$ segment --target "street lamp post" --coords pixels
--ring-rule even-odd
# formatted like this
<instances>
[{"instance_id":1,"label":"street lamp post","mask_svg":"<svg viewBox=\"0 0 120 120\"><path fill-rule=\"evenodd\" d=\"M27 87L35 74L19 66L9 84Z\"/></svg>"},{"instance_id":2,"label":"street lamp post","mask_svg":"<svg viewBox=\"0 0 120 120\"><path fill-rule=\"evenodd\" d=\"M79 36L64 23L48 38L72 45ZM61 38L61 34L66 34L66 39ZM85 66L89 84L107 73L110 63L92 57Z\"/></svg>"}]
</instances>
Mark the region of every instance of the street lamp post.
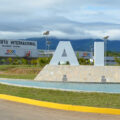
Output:
<instances>
[{"instance_id":1,"label":"street lamp post","mask_svg":"<svg viewBox=\"0 0 120 120\"><path fill-rule=\"evenodd\" d=\"M48 36L50 32L48 31L44 32L43 35L45 35L46 43L45 41L46 48L45 48L47 51L47 44L48 40L47 36Z\"/></svg>"},{"instance_id":2,"label":"street lamp post","mask_svg":"<svg viewBox=\"0 0 120 120\"><path fill-rule=\"evenodd\" d=\"M45 49L47 53L47 49L49 52L49 47L50 43L49 45L50 41L48 41L48 36L50 32L51 31L47 31L42 34L45 35L45 41L46 39L45 44Z\"/></svg>"},{"instance_id":3,"label":"street lamp post","mask_svg":"<svg viewBox=\"0 0 120 120\"><path fill-rule=\"evenodd\" d=\"M104 45L105 53L104 51L105 56L104 54L105 57L105 61L104 62L106 66L107 56L107 41L109 37L110 36L106 36L102 39L104 39Z\"/></svg>"}]
</instances>

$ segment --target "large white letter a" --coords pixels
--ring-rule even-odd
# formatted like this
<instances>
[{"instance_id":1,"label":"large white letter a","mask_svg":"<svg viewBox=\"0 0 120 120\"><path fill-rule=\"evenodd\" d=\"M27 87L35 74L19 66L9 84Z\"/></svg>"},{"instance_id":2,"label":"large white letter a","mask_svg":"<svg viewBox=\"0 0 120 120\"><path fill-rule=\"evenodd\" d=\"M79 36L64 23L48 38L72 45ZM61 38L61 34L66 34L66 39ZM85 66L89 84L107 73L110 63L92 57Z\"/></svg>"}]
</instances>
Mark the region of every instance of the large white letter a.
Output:
<instances>
[{"instance_id":1,"label":"large white letter a","mask_svg":"<svg viewBox=\"0 0 120 120\"><path fill-rule=\"evenodd\" d=\"M50 65L59 65L57 64L64 62L62 63L69 62L70 64L71 65L79 65L78 61L75 54L70 42L66 41L60 41L54 54L52 59L50 63Z\"/></svg>"}]
</instances>

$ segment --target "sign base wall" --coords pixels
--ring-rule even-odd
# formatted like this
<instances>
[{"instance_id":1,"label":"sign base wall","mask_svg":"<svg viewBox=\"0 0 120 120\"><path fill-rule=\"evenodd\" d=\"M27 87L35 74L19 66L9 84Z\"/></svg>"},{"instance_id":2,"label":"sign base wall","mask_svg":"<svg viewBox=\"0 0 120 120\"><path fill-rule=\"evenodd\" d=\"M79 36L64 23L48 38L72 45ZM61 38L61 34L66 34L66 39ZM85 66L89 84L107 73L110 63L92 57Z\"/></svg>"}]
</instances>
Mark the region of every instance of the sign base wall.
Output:
<instances>
[{"instance_id":1,"label":"sign base wall","mask_svg":"<svg viewBox=\"0 0 120 120\"><path fill-rule=\"evenodd\" d=\"M83 65L78 66L62 65L46 65L40 73L36 76L35 80L38 81L56 81L63 82L61 81L70 82L97 82L101 83L102 82L113 82L117 83L120 82L120 67L118 66L81 66Z\"/></svg>"}]
</instances>

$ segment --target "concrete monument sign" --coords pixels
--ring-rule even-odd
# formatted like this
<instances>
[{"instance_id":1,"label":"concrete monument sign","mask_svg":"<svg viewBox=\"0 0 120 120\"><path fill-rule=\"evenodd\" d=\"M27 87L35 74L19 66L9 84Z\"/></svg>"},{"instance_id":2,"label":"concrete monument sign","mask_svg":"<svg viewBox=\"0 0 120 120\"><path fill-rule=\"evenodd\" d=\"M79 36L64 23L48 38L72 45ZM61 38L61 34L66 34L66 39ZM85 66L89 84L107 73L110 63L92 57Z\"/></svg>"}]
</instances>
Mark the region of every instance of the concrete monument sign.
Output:
<instances>
[{"instance_id":1,"label":"concrete monument sign","mask_svg":"<svg viewBox=\"0 0 120 120\"><path fill-rule=\"evenodd\" d=\"M104 42L95 42L94 45L94 66L104 66Z\"/></svg>"},{"instance_id":2,"label":"concrete monument sign","mask_svg":"<svg viewBox=\"0 0 120 120\"><path fill-rule=\"evenodd\" d=\"M40 81L55 81L72 82L97 82L101 83L110 82L120 82L120 70L119 66L104 66L104 42L95 42L94 45L94 56L95 66L89 66L79 65L79 64L76 57L71 45L70 42L60 42L49 65L46 65L40 73L36 76L35 80ZM65 61L69 61L70 65L58 65L60 61L61 62L67 62Z\"/></svg>"},{"instance_id":3,"label":"concrete monument sign","mask_svg":"<svg viewBox=\"0 0 120 120\"><path fill-rule=\"evenodd\" d=\"M72 47L70 42L66 41L60 41L54 54L52 59L50 63L50 65L59 65L59 63L63 63L68 62L71 64L69 65L79 65L77 58Z\"/></svg>"}]
</instances>

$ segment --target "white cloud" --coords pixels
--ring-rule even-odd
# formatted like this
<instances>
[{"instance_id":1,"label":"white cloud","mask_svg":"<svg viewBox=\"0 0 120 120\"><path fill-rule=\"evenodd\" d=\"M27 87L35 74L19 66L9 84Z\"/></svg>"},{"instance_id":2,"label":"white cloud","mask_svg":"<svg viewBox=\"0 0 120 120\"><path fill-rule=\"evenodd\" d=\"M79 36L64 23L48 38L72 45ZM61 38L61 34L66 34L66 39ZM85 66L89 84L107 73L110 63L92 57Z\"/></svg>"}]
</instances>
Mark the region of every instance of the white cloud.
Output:
<instances>
[{"instance_id":1,"label":"white cloud","mask_svg":"<svg viewBox=\"0 0 120 120\"><path fill-rule=\"evenodd\" d=\"M108 34L110 35L112 40L117 39L115 40L120 40L120 17L118 13L120 12L120 0L116 0L112 1L108 0L74 0L76 1L70 0L0 0L0 6L1 4L0 11L0 38L10 38L12 39L21 38L36 37L41 36L42 32L46 30L50 30L51 32L51 36L56 36L62 38L69 38L73 39L86 38L100 38L104 36L104 34Z\"/></svg>"},{"instance_id":2,"label":"white cloud","mask_svg":"<svg viewBox=\"0 0 120 120\"><path fill-rule=\"evenodd\" d=\"M115 40L119 39L120 41L120 29L114 29L112 30L113 29L109 30L105 33L109 35L110 35L111 39L113 40L117 39Z\"/></svg>"}]
</instances>

